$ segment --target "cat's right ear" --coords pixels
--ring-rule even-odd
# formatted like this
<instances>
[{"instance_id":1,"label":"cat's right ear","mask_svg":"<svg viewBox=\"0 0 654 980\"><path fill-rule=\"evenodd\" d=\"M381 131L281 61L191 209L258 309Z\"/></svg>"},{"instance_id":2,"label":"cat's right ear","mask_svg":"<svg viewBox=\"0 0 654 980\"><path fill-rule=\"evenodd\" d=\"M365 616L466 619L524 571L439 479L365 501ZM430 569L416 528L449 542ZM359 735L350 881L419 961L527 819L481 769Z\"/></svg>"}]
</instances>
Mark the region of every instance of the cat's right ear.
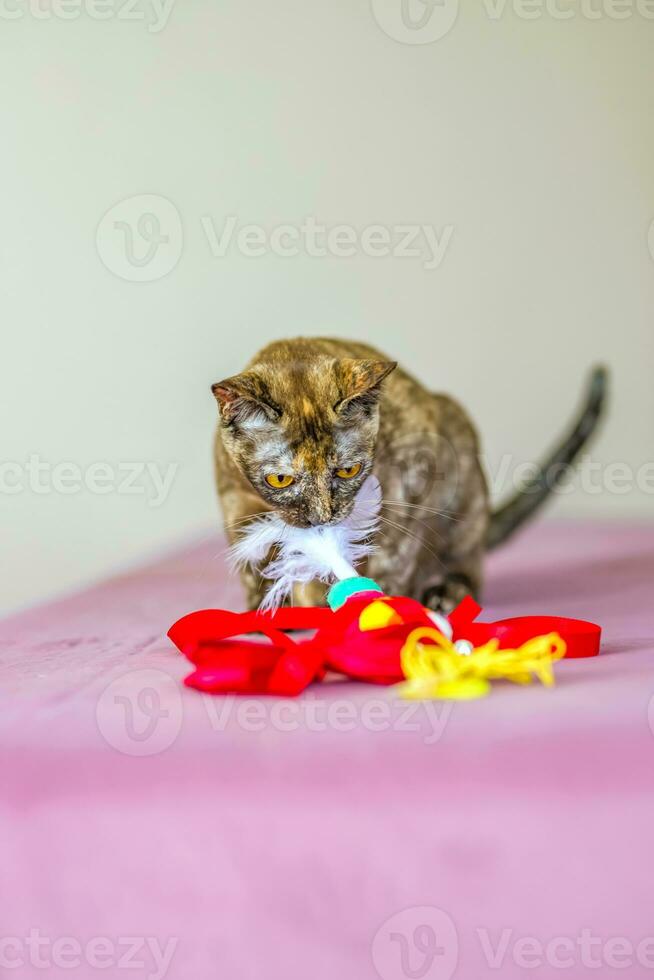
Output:
<instances>
[{"instance_id":1,"label":"cat's right ear","mask_svg":"<svg viewBox=\"0 0 654 980\"><path fill-rule=\"evenodd\" d=\"M256 375L245 373L211 385L212 392L217 401L222 419L225 424L249 424L254 426L258 423L277 420L281 413L278 407L271 402L265 385Z\"/></svg>"},{"instance_id":2,"label":"cat's right ear","mask_svg":"<svg viewBox=\"0 0 654 980\"><path fill-rule=\"evenodd\" d=\"M362 412L367 413L377 404L381 391L381 385L383 381L397 366L397 362L381 361L366 359L343 358L338 363L338 375L342 396L341 400L336 404L335 409L342 417L348 416L353 417Z\"/></svg>"}]
</instances>

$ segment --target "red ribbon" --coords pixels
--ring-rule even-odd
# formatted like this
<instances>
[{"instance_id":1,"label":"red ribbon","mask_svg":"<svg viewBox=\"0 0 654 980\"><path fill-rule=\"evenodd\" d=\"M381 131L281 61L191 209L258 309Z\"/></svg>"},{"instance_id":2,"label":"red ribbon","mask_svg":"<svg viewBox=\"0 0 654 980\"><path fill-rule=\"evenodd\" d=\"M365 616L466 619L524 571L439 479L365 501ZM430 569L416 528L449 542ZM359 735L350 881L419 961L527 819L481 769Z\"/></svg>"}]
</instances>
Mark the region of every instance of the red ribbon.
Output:
<instances>
[{"instance_id":1,"label":"red ribbon","mask_svg":"<svg viewBox=\"0 0 654 980\"><path fill-rule=\"evenodd\" d=\"M194 664L195 669L185 680L185 685L210 693L265 694L287 696L298 696L311 682L322 680L327 670L337 671L351 678L371 683L388 684L404 680L399 655L407 635L418 626L434 627L427 611L416 601L401 597L391 598L359 593L334 612L327 608L307 607L282 608L274 612L237 613L221 610L201 610L183 617L170 628L168 635L177 648ZM502 647L518 647L530 638L552 632L558 632L566 642L568 658L598 655L601 630L599 626L585 621L558 617L530 616L507 619L492 623L474 622L483 609L469 596L449 616L454 640L467 639L476 647L496 636ZM390 604L402 623L362 633L358 626L360 613L373 599ZM312 636L294 637L289 631L314 631ZM262 634L267 642L260 642L250 637Z\"/></svg>"},{"instance_id":2,"label":"red ribbon","mask_svg":"<svg viewBox=\"0 0 654 980\"><path fill-rule=\"evenodd\" d=\"M572 618L549 616L527 616L510 618L490 623L474 622L483 609L470 597L466 597L448 617L453 629L453 640L468 639L475 648L497 637L501 648L517 648L532 638L554 632L558 633L566 643L566 659L580 658L598 655L600 646L601 627L593 623Z\"/></svg>"}]
</instances>

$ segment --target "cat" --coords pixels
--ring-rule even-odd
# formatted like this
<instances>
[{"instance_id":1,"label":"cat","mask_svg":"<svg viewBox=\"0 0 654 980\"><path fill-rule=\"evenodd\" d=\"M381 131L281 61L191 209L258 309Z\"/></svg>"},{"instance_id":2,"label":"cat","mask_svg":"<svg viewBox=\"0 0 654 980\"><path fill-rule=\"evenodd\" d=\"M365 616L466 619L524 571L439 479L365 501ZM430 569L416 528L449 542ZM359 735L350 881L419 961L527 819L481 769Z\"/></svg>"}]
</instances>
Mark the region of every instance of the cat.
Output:
<instances>
[{"instance_id":1,"label":"cat","mask_svg":"<svg viewBox=\"0 0 654 980\"><path fill-rule=\"evenodd\" d=\"M336 522L348 515L363 481L372 472L379 478L384 498L382 522L375 550L362 571L375 580L386 594L412 596L434 611L449 613L465 595L481 593L484 551L503 541L535 512L595 429L605 400L606 373L602 367L594 370L587 398L575 426L530 484L497 511L491 512L488 485L480 462L478 434L464 409L449 396L433 393L370 345L341 339L301 338L275 342L261 349L243 372L211 386L220 410L215 445L215 475L227 533L232 543L246 523L273 509L289 524L300 527ZM266 582L254 568L244 568L242 575L249 609L257 608L265 594ZM304 605L324 604L325 586L317 581L294 592L293 603Z\"/></svg>"}]
</instances>

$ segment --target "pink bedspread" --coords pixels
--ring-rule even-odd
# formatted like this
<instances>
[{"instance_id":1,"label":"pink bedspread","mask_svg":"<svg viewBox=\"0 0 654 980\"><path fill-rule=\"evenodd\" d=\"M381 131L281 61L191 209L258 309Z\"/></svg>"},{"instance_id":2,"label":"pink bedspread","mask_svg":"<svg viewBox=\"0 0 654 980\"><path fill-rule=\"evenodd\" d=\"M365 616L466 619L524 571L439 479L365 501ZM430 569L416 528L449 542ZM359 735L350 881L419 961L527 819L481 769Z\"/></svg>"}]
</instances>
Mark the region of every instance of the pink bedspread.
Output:
<instances>
[{"instance_id":1,"label":"pink bedspread","mask_svg":"<svg viewBox=\"0 0 654 980\"><path fill-rule=\"evenodd\" d=\"M397 703L388 689L337 682L314 689L297 701L207 698L179 684L188 667L164 636L168 625L185 612L210 605L240 607L240 588L226 577L217 538L67 599L14 617L0 624L0 849L0 975L19 977L143 977L188 980L369 980L433 980L559 976L654 977L654 528L540 525L490 559L485 618L540 612L595 619L605 625L603 652L596 660L562 662L555 691L499 686L488 700L450 705Z\"/></svg>"}]
</instances>

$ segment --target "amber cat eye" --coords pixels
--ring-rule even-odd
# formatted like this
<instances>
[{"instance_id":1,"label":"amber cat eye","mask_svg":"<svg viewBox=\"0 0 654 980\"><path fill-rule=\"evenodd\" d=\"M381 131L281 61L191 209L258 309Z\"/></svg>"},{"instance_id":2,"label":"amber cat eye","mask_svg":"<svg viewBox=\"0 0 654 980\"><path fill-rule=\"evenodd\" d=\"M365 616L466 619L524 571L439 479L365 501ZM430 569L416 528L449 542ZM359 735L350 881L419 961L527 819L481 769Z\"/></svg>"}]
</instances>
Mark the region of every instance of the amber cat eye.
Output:
<instances>
[{"instance_id":1,"label":"amber cat eye","mask_svg":"<svg viewBox=\"0 0 654 980\"><path fill-rule=\"evenodd\" d=\"M360 472L361 468L361 464L357 463L350 467L337 469L336 471L336 476L342 479L352 479Z\"/></svg>"},{"instance_id":2,"label":"amber cat eye","mask_svg":"<svg viewBox=\"0 0 654 980\"><path fill-rule=\"evenodd\" d=\"M266 482L272 487L276 489L283 489L294 483L294 479L291 475L277 474L270 474L265 477Z\"/></svg>"}]
</instances>

